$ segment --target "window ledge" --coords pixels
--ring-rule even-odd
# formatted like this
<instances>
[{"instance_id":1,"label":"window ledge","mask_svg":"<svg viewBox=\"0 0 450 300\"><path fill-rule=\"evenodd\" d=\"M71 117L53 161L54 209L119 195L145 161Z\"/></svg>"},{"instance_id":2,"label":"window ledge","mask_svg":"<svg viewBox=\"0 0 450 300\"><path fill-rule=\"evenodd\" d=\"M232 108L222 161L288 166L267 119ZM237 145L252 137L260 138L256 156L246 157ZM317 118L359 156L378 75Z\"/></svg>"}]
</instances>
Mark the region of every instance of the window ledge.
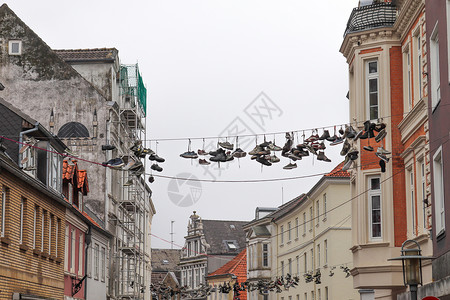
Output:
<instances>
[{"instance_id":1,"label":"window ledge","mask_svg":"<svg viewBox=\"0 0 450 300\"><path fill-rule=\"evenodd\" d=\"M8 245L12 242L11 241L9 238L5 237L0 237L0 242L3 244Z\"/></svg>"},{"instance_id":2,"label":"window ledge","mask_svg":"<svg viewBox=\"0 0 450 300\"><path fill-rule=\"evenodd\" d=\"M305 237L306 235L306 233L304 233L303 232L302 237Z\"/></svg>"},{"instance_id":3,"label":"window ledge","mask_svg":"<svg viewBox=\"0 0 450 300\"><path fill-rule=\"evenodd\" d=\"M445 229L443 229L438 233L437 233L436 237L436 241L438 242L445 238L446 234L445 233Z\"/></svg>"},{"instance_id":4,"label":"window ledge","mask_svg":"<svg viewBox=\"0 0 450 300\"><path fill-rule=\"evenodd\" d=\"M308 230L310 231L308 232L312 232L312 228Z\"/></svg>"},{"instance_id":5,"label":"window ledge","mask_svg":"<svg viewBox=\"0 0 450 300\"><path fill-rule=\"evenodd\" d=\"M287 242L288 245L291 244L291 240Z\"/></svg>"},{"instance_id":6,"label":"window ledge","mask_svg":"<svg viewBox=\"0 0 450 300\"><path fill-rule=\"evenodd\" d=\"M315 225L317 229L319 227L319 223Z\"/></svg>"},{"instance_id":7,"label":"window ledge","mask_svg":"<svg viewBox=\"0 0 450 300\"><path fill-rule=\"evenodd\" d=\"M54 255L50 255L49 258L50 261L54 261L56 258Z\"/></svg>"},{"instance_id":8,"label":"window ledge","mask_svg":"<svg viewBox=\"0 0 450 300\"><path fill-rule=\"evenodd\" d=\"M322 221L325 222L327 221L327 217L324 217Z\"/></svg>"},{"instance_id":9,"label":"window ledge","mask_svg":"<svg viewBox=\"0 0 450 300\"><path fill-rule=\"evenodd\" d=\"M62 258L58 257L57 256L55 260L56 262L56 263L60 264L62 262Z\"/></svg>"},{"instance_id":10,"label":"window ledge","mask_svg":"<svg viewBox=\"0 0 450 300\"><path fill-rule=\"evenodd\" d=\"M33 249L33 254L37 256L41 255L41 251L40 251L37 249Z\"/></svg>"},{"instance_id":11,"label":"window ledge","mask_svg":"<svg viewBox=\"0 0 450 300\"><path fill-rule=\"evenodd\" d=\"M27 245L23 244L19 244L19 249L23 251L24 252L26 252L29 248Z\"/></svg>"},{"instance_id":12,"label":"window ledge","mask_svg":"<svg viewBox=\"0 0 450 300\"><path fill-rule=\"evenodd\" d=\"M284 244L280 244L279 248L280 246L280 248L284 247Z\"/></svg>"},{"instance_id":13,"label":"window ledge","mask_svg":"<svg viewBox=\"0 0 450 300\"><path fill-rule=\"evenodd\" d=\"M41 252L41 257L44 258L48 258L49 256L49 254L45 252Z\"/></svg>"},{"instance_id":14,"label":"window ledge","mask_svg":"<svg viewBox=\"0 0 450 300\"><path fill-rule=\"evenodd\" d=\"M297 239L296 237L294 241L298 241L299 239L299 237L297 237Z\"/></svg>"}]
</instances>

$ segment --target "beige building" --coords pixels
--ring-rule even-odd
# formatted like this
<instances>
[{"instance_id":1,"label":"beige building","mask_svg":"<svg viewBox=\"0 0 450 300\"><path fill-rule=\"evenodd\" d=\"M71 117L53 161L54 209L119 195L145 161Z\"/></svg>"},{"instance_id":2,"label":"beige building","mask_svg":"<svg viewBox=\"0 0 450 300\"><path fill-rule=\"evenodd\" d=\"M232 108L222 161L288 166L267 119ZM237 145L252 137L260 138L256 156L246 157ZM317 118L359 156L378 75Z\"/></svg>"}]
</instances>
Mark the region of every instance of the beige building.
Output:
<instances>
[{"instance_id":1,"label":"beige building","mask_svg":"<svg viewBox=\"0 0 450 300\"><path fill-rule=\"evenodd\" d=\"M299 300L322 300L335 299L342 300L359 299L358 291L353 289L353 284L349 271L352 267L351 238L351 210L349 174L341 170L342 164L328 174L322 177L314 187L307 193L300 196L281 206L274 212L258 220L254 220L246 226L248 245L249 280L257 281L259 273L261 279L267 278L267 270L270 270L270 280L289 274L300 278L298 286L287 289L283 288L281 293L270 292L266 295L262 295L256 292L249 293L249 300L258 299ZM263 238L270 232L270 237ZM269 246L264 248L264 243Z\"/></svg>"}]
</instances>

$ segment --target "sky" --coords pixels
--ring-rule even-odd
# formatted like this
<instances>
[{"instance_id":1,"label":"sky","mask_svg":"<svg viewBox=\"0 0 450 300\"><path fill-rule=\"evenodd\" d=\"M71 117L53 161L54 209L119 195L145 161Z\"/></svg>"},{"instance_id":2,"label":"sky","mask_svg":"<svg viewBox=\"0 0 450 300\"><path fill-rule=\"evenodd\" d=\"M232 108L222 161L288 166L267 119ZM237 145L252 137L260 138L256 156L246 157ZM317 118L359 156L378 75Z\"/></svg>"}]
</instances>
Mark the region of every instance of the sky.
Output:
<instances>
[{"instance_id":1,"label":"sky","mask_svg":"<svg viewBox=\"0 0 450 300\"><path fill-rule=\"evenodd\" d=\"M317 161L311 157L298 161L296 169L285 171L282 167L290 162L284 157L280 163L265 168L248 157L219 165L200 166L197 160L181 158L180 154L188 150L191 138L191 150L215 148L218 141L236 143L236 138L224 137L239 134L238 144L248 152L258 143L275 140L282 147L286 141L284 132L294 132L295 143L312 134L311 129L327 127L331 132L349 121L347 92L348 88L348 65L339 51L348 18L352 10L358 4L358 0L324 1L272 0L163 0L98 1L14 0L5 3L53 49L79 49L113 47L119 50L119 56L122 64L138 64L147 90L147 145L167 160L159 165L165 169L160 173L152 171L156 181L150 185L153 192L152 198L156 211L152 224L152 248L170 248L172 236L175 248L183 247L189 218L194 210L204 219L252 221L256 207L276 207L311 189L324 173L331 171L344 158L339 155L342 145L326 147L325 154L332 162ZM197 179L206 181L187 181L156 176ZM272 180L281 178L294 178L286 181ZM147 159L147 173L151 171Z\"/></svg>"}]
</instances>

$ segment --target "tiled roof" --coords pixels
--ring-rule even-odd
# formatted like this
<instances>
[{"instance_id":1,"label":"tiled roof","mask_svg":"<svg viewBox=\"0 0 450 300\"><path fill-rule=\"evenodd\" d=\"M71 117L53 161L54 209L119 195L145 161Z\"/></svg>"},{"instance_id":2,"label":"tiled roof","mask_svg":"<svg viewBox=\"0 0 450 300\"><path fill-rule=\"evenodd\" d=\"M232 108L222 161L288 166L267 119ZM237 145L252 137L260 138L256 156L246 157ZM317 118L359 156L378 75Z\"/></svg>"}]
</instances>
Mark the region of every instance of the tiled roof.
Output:
<instances>
[{"instance_id":1,"label":"tiled roof","mask_svg":"<svg viewBox=\"0 0 450 300\"><path fill-rule=\"evenodd\" d=\"M237 282L240 283L247 281L247 267L246 263L247 259L246 253L246 249L244 249L236 256L230 261L215 271L209 274L208 277L225 275L234 274L237 278ZM241 300L245 300L247 293L243 292L239 297Z\"/></svg>"},{"instance_id":2,"label":"tiled roof","mask_svg":"<svg viewBox=\"0 0 450 300\"><path fill-rule=\"evenodd\" d=\"M342 162L334 168L331 172L323 176L328 177L343 177L350 178L350 173L346 172L348 171L343 171L342 168L344 164L344 162Z\"/></svg>"},{"instance_id":3,"label":"tiled roof","mask_svg":"<svg viewBox=\"0 0 450 300\"><path fill-rule=\"evenodd\" d=\"M178 264L180 261L181 254L181 250L177 249L151 249L151 260L152 272L159 271L173 271L178 270Z\"/></svg>"},{"instance_id":4,"label":"tiled roof","mask_svg":"<svg viewBox=\"0 0 450 300\"><path fill-rule=\"evenodd\" d=\"M67 160L66 162L64 159L63 164L63 179L65 179L69 181L73 184L75 172L77 173L77 188L82 190L85 195L89 192L89 188L88 183L87 174L86 170L79 170L78 168L77 161L72 160L73 164L74 165L70 165Z\"/></svg>"},{"instance_id":5,"label":"tiled roof","mask_svg":"<svg viewBox=\"0 0 450 300\"><path fill-rule=\"evenodd\" d=\"M245 233L243 227L248 221L235 221L213 220L202 220L203 226L203 230L207 243L211 246L208 250L208 254L231 254L235 255L238 250L246 248L245 239ZM237 251L228 249L225 241L236 241Z\"/></svg>"},{"instance_id":6,"label":"tiled roof","mask_svg":"<svg viewBox=\"0 0 450 300\"><path fill-rule=\"evenodd\" d=\"M118 50L114 48L96 48L92 49L69 49L53 50L60 58L67 62L88 61L112 61L117 57Z\"/></svg>"},{"instance_id":7,"label":"tiled roof","mask_svg":"<svg viewBox=\"0 0 450 300\"><path fill-rule=\"evenodd\" d=\"M83 213L82 213L92 224L101 229L103 229L97 222L90 217L87 213L83 211Z\"/></svg>"}]
</instances>

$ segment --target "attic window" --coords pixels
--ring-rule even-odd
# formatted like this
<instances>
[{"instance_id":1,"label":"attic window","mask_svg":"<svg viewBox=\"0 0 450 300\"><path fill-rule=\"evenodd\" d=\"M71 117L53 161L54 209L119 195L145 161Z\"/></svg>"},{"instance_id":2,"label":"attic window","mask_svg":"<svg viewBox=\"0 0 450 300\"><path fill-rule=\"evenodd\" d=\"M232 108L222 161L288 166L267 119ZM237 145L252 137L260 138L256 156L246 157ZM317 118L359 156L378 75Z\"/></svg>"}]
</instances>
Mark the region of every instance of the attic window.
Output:
<instances>
[{"instance_id":1,"label":"attic window","mask_svg":"<svg viewBox=\"0 0 450 300\"><path fill-rule=\"evenodd\" d=\"M10 42L9 40L9 55L21 55L22 53L22 41L15 40L11 40Z\"/></svg>"},{"instance_id":2,"label":"attic window","mask_svg":"<svg viewBox=\"0 0 450 300\"><path fill-rule=\"evenodd\" d=\"M169 261L165 259L163 259L162 262L162 264L166 265L169 264Z\"/></svg>"},{"instance_id":3,"label":"attic window","mask_svg":"<svg viewBox=\"0 0 450 300\"><path fill-rule=\"evenodd\" d=\"M227 245L230 250L236 250L237 248L235 244L233 242L229 241L228 243L227 241Z\"/></svg>"},{"instance_id":4,"label":"attic window","mask_svg":"<svg viewBox=\"0 0 450 300\"><path fill-rule=\"evenodd\" d=\"M231 224L230 223L230 228L234 230L235 229L235 225Z\"/></svg>"}]
</instances>

